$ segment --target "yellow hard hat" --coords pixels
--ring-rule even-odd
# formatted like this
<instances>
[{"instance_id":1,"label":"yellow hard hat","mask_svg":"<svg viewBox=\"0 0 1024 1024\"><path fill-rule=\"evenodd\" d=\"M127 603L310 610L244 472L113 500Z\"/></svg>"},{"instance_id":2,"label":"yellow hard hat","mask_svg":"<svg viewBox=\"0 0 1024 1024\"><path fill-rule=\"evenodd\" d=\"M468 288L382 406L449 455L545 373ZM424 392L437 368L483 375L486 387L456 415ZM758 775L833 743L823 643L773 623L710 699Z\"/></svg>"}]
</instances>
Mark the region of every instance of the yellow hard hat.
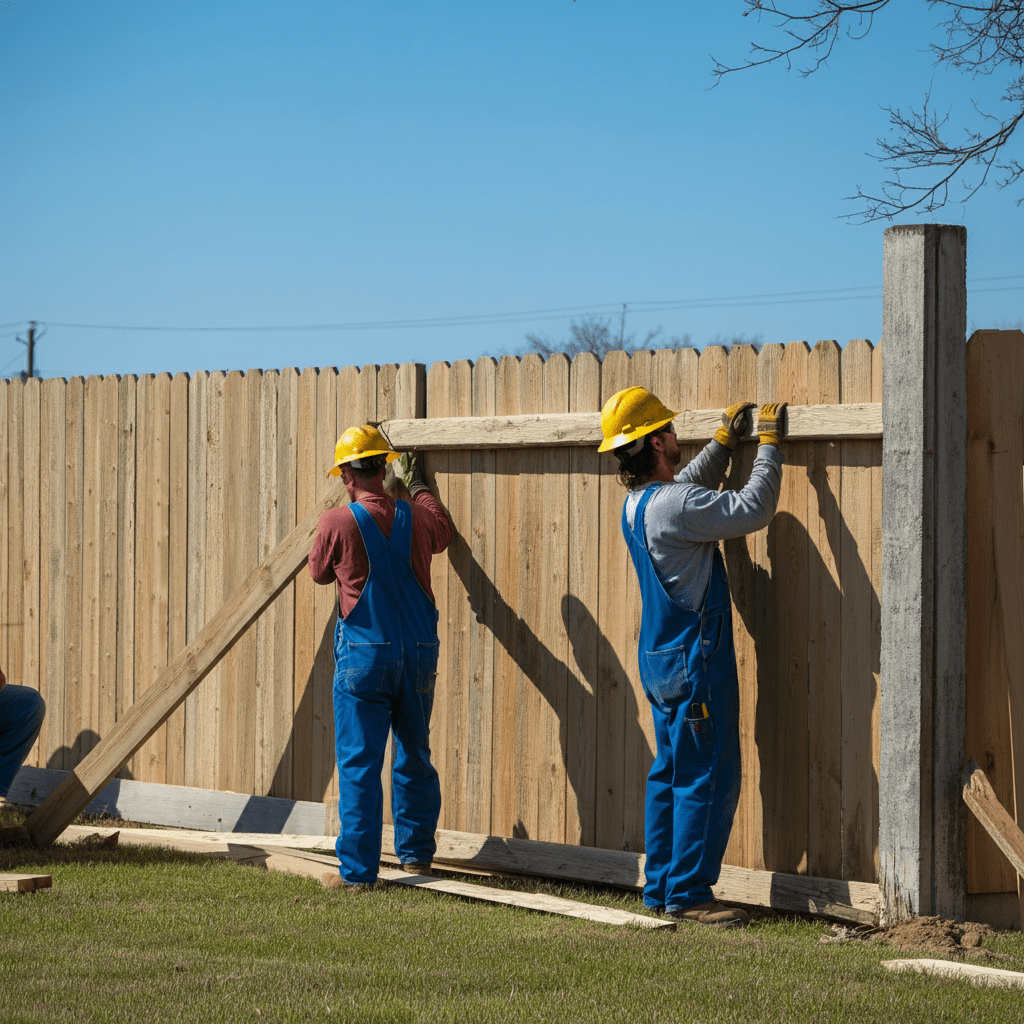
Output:
<instances>
[{"instance_id":1,"label":"yellow hard hat","mask_svg":"<svg viewBox=\"0 0 1024 1024\"><path fill-rule=\"evenodd\" d=\"M337 441L335 452L335 463L328 474L332 476L339 476L341 465L382 455L386 456L386 463L398 459L400 454L394 450L378 429L370 425L349 427Z\"/></svg>"},{"instance_id":2,"label":"yellow hard hat","mask_svg":"<svg viewBox=\"0 0 1024 1024\"><path fill-rule=\"evenodd\" d=\"M663 427L678 414L669 409L658 399L643 387L634 386L617 392L604 405L601 416L601 426L604 439L598 449L600 453L631 444L638 439Z\"/></svg>"}]
</instances>

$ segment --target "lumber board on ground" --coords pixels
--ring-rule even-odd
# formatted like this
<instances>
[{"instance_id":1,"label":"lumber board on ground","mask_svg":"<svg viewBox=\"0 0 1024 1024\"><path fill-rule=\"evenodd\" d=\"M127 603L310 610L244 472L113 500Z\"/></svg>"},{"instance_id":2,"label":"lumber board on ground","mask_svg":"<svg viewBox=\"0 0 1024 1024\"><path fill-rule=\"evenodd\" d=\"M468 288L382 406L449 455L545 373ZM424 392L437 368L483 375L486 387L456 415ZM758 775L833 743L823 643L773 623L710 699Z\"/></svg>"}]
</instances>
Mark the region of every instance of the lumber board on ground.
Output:
<instances>
[{"instance_id":1,"label":"lumber board on ground","mask_svg":"<svg viewBox=\"0 0 1024 1024\"><path fill-rule=\"evenodd\" d=\"M928 973L950 978L968 980L974 983L989 986L1024 987L1024 973L950 961L930 959L899 959L881 962L882 966L891 971L898 972L911 970L920 973Z\"/></svg>"},{"instance_id":2,"label":"lumber board on ground","mask_svg":"<svg viewBox=\"0 0 1024 1024\"><path fill-rule=\"evenodd\" d=\"M229 648L305 564L321 513L345 500L346 491L339 485L320 501L265 562L258 566L230 599L127 712L110 733L84 759L25 822L37 845L49 844L89 802L215 666Z\"/></svg>"},{"instance_id":3,"label":"lumber board on ground","mask_svg":"<svg viewBox=\"0 0 1024 1024\"><path fill-rule=\"evenodd\" d=\"M658 918L614 909L596 906L542 894L493 889L484 886L429 876L410 875L398 869L380 869L379 878L417 888L460 896L469 899L508 905L530 910L586 919L614 925L628 925L649 929L675 930L676 922L671 919Z\"/></svg>"},{"instance_id":4,"label":"lumber board on ground","mask_svg":"<svg viewBox=\"0 0 1024 1024\"><path fill-rule=\"evenodd\" d=\"M438 829L434 864L453 865L464 864L472 868L533 875L602 884L638 890L643 888L645 859L642 854L502 837L473 835ZM780 911L817 915L871 924L878 918L879 890L877 884L819 878L741 868L724 865L714 891L715 897L724 902L768 907ZM387 854L393 852L393 834L385 827L382 847Z\"/></svg>"},{"instance_id":5,"label":"lumber board on ground","mask_svg":"<svg viewBox=\"0 0 1024 1024\"><path fill-rule=\"evenodd\" d=\"M1024 880L1024 835L1011 816L998 800L986 775L973 759L968 760L962 776L963 798L989 835L1008 859L1020 877Z\"/></svg>"},{"instance_id":6,"label":"lumber board on ground","mask_svg":"<svg viewBox=\"0 0 1024 1024\"><path fill-rule=\"evenodd\" d=\"M52 887L52 875L45 875L10 873L0 873L0 891L20 892L31 891L38 889Z\"/></svg>"},{"instance_id":7,"label":"lumber board on ground","mask_svg":"<svg viewBox=\"0 0 1024 1024\"><path fill-rule=\"evenodd\" d=\"M601 442L600 412L519 414L484 417L435 417L428 419L394 419L380 424L397 450L424 450L477 449L590 445ZM787 411L787 440L877 439L882 436L881 403L849 403L828 405L791 405ZM680 443L707 442L722 423L723 409L698 409L681 412L673 421ZM744 439L757 439L753 424Z\"/></svg>"}]
</instances>

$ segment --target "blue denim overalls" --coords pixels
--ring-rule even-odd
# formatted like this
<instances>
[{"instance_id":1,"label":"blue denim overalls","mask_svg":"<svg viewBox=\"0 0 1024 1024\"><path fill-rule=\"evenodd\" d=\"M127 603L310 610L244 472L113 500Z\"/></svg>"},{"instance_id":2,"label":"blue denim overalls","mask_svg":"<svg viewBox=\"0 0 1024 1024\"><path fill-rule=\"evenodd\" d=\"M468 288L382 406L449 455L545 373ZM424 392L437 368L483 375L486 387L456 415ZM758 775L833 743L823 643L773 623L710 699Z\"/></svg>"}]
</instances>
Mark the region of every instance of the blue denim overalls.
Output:
<instances>
[{"instance_id":1,"label":"blue denim overalls","mask_svg":"<svg viewBox=\"0 0 1024 1024\"><path fill-rule=\"evenodd\" d=\"M438 775L430 761L429 731L438 656L437 610L416 578L411 561L412 513L407 502L397 501L391 534L385 538L367 510L356 501L350 505L366 549L370 570L359 599L345 619L338 618L334 649L336 666L333 691L339 788L340 833L336 845L342 879L353 884L374 882L378 876L383 814L382 767L389 729L395 734L392 805L396 854L403 863L430 863L436 848L434 835L441 803Z\"/></svg>"},{"instance_id":2,"label":"blue denim overalls","mask_svg":"<svg viewBox=\"0 0 1024 1024\"><path fill-rule=\"evenodd\" d=\"M652 709L658 751L648 777L645 808L646 874L644 905L673 911L686 909L713 899L712 884L717 883L737 804L741 779L738 721L739 700L728 583L721 551L715 546L711 579L700 613L686 610L673 601L657 576L645 543L645 510L658 485L649 485L639 500L631 531L623 509L622 527L638 577L643 602L638 654L640 676Z\"/></svg>"}]
</instances>

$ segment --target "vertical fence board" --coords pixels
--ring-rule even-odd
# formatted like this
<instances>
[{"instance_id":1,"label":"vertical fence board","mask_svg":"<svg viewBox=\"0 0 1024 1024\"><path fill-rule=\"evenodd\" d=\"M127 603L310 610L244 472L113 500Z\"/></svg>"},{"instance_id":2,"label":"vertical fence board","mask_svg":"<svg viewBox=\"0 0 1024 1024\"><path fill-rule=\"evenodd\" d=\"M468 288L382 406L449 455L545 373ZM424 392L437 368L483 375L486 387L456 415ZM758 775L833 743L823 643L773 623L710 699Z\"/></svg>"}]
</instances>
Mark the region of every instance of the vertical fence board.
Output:
<instances>
[{"instance_id":1,"label":"vertical fence board","mask_svg":"<svg viewBox=\"0 0 1024 1024\"><path fill-rule=\"evenodd\" d=\"M190 378L188 392L188 473L186 635L187 642L193 641L206 621L207 537L208 487L207 478L207 452L209 445L209 405L208 396L209 374L201 370ZM185 785L199 789L204 781L202 752L205 748L204 733L210 718L205 712L214 681L210 676L186 698L184 734L185 752Z\"/></svg>"},{"instance_id":2,"label":"vertical fence board","mask_svg":"<svg viewBox=\"0 0 1024 1024\"><path fill-rule=\"evenodd\" d=\"M447 597L447 629L446 716L447 730L445 774L441 781L446 820L451 828L465 831L468 779L468 740L472 671L469 633L471 614L466 583L469 579L471 551L466 541L473 533L471 457L470 452L451 452L447 459L447 507L455 528L455 536L448 550ZM467 416L472 414L472 364L465 360L453 362L448 372L446 409L449 416Z\"/></svg>"},{"instance_id":3,"label":"vertical fence board","mask_svg":"<svg viewBox=\"0 0 1024 1024\"><path fill-rule=\"evenodd\" d=\"M470 457L471 491L471 522L464 538L469 544L469 576L467 587L471 614L469 620L469 672L466 732L465 830L476 834L491 834L492 732L494 719L495 597L495 552L497 544L495 453L491 451L474 451ZM495 414L496 363L491 357L483 357L472 368L472 416L490 416Z\"/></svg>"},{"instance_id":4,"label":"vertical fence board","mask_svg":"<svg viewBox=\"0 0 1024 1024\"><path fill-rule=\"evenodd\" d=\"M315 657L320 639L315 633L314 598L316 587L307 571L300 572L295 582L294 706L292 732L294 798L307 801L317 799L314 795L312 754L313 730L313 690ZM318 371L314 368L305 368L297 380L297 409L296 518L301 522L316 502L316 477L333 463L333 449L325 455L317 451L317 383Z\"/></svg>"},{"instance_id":5,"label":"vertical fence board","mask_svg":"<svg viewBox=\"0 0 1024 1024\"><path fill-rule=\"evenodd\" d=\"M102 500L104 494L103 409L102 378L91 376L84 381L83 511L82 629L82 726L78 753L80 757L88 753L102 735L100 712L102 693L100 682L100 669L102 658L101 640L103 569L102 560L104 512Z\"/></svg>"},{"instance_id":6,"label":"vertical fence board","mask_svg":"<svg viewBox=\"0 0 1024 1024\"><path fill-rule=\"evenodd\" d=\"M873 450L871 441L845 441L842 447L842 517L846 525L841 556L844 601L841 688L842 694L843 878L874 878L874 845L878 834L876 777L872 762L872 709L876 699L872 651L872 536L871 527ZM867 340L855 340L847 344L842 355L842 402L866 402L872 399L872 347Z\"/></svg>"},{"instance_id":7,"label":"vertical fence board","mask_svg":"<svg viewBox=\"0 0 1024 1024\"><path fill-rule=\"evenodd\" d=\"M568 493L570 460L568 449L545 449L540 458L540 506L538 510L541 529L538 546L540 561L536 575L542 589L536 603L539 667L534 682L541 695L536 746L539 771L537 836L543 841L565 843L567 765L568 663L568 641L562 603L569 590L569 553L570 545ZM542 387L543 412L564 413L569 411L570 362L563 354L548 356L543 368Z\"/></svg>"},{"instance_id":8,"label":"vertical fence board","mask_svg":"<svg viewBox=\"0 0 1024 1024\"><path fill-rule=\"evenodd\" d=\"M809 690L808 705L808 808L810 827L808 833L808 874L838 879L841 875L841 782L842 717L841 666L843 657L841 623L842 610L841 561L843 523L840 506L840 443L825 440L806 444L809 482L806 521L809 536L808 675ZM840 404L840 351L835 341L820 341L811 352L808 368L808 403Z\"/></svg>"},{"instance_id":9,"label":"vertical fence board","mask_svg":"<svg viewBox=\"0 0 1024 1024\"><path fill-rule=\"evenodd\" d=\"M596 846L620 851L625 845L625 728L629 698L632 693L629 660L636 664L632 610L635 598L630 589L638 586L621 531L621 514L626 492L616 479L617 463L613 456L602 458L600 485L600 544L601 558L598 569L598 628L608 642L601 645L598 656L597 703L596 824ZM601 407L616 393L633 384L630 357L620 352L607 354L602 364L601 381Z\"/></svg>"},{"instance_id":10,"label":"vertical fence board","mask_svg":"<svg viewBox=\"0 0 1024 1024\"><path fill-rule=\"evenodd\" d=\"M87 725L83 709L86 699L82 676L82 627L84 475L84 379L76 376L69 381L66 390L65 413L66 431L63 452L65 459L65 564L64 585L66 589L65 607L67 621L65 667L65 728L63 744L67 749L66 760L76 764L81 756L81 742Z\"/></svg>"},{"instance_id":11,"label":"vertical fence board","mask_svg":"<svg viewBox=\"0 0 1024 1024\"><path fill-rule=\"evenodd\" d=\"M516 609L520 607L519 596L520 533L518 476L522 468L523 457L519 451L512 449L497 452L495 457L496 491L496 551L494 575L495 595L494 706L491 790L493 833L502 836L521 835L516 801L515 758L516 712L515 698L516 668L514 658L518 625ZM495 401L495 415L513 415L519 412L519 360L512 356L503 356L497 366Z\"/></svg>"},{"instance_id":12,"label":"vertical fence board","mask_svg":"<svg viewBox=\"0 0 1024 1024\"><path fill-rule=\"evenodd\" d=\"M23 550L22 612L23 622L22 684L41 690L40 663L41 634L40 603L41 565L40 539L38 526L40 522L41 450L40 418L41 414L41 381L37 378L29 378L24 385L24 439L26 460L24 501L26 529ZM40 744L38 738L25 762L34 766L40 764Z\"/></svg>"},{"instance_id":13,"label":"vertical fence board","mask_svg":"<svg viewBox=\"0 0 1024 1024\"><path fill-rule=\"evenodd\" d=\"M117 564L118 610L116 664L115 719L120 717L133 702L135 681L135 620L137 444L137 377L130 375L122 378L118 386L118 482ZM123 778L131 777L131 769L126 766L117 775Z\"/></svg>"},{"instance_id":14,"label":"vertical fence board","mask_svg":"<svg viewBox=\"0 0 1024 1024\"><path fill-rule=\"evenodd\" d=\"M0 442L4 445L2 462L3 474L0 480L0 583L4 584L0 598L0 666L5 668L5 676L9 668L7 659L8 655L11 616L9 612L8 559L9 521L8 517L9 485L11 473L11 461L17 458L16 449L10 444L8 417L9 395L17 385L6 379L0 379Z\"/></svg>"},{"instance_id":15,"label":"vertical fence board","mask_svg":"<svg viewBox=\"0 0 1024 1024\"><path fill-rule=\"evenodd\" d=\"M20 598L24 540L24 492L26 455L25 448L23 411L25 387L21 381L7 386L6 436L7 452L7 518L5 534L0 543L6 553L6 570L0 578L5 591L0 608L3 619L6 649L2 666L7 677L14 683L22 684L24 674L22 669L24 620L22 604Z\"/></svg>"},{"instance_id":16,"label":"vertical fence board","mask_svg":"<svg viewBox=\"0 0 1024 1024\"><path fill-rule=\"evenodd\" d=\"M882 462L883 441L875 439L872 443L872 461L870 473L872 493L870 510L871 526L871 653L873 699L870 728L871 732L871 766L873 794L871 802L873 821L878 822L879 786L881 755L881 704L880 663L882 607ZM872 353L872 402L881 404L883 395L883 349L880 341ZM872 872L864 877L869 880L879 877L879 853L876 828L871 840L874 850Z\"/></svg>"},{"instance_id":17,"label":"vertical fence board","mask_svg":"<svg viewBox=\"0 0 1024 1024\"><path fill-rule=\"evenodd\" d=\"M595 783L593 767L597 754L597 705L598 651L603 639L598 627L599 530L601 455L593 448L572 447L568 454L568 587L560 612L567 634L568 693L566 707L566 773L567 777L565 843L593 846L596 842ZM576 355L570 367L569 412L590 412L601 408L600 364L591 352Z\"/></svg>"},{"instance_id":18,"label":"vertical fence board","mask_svg":"<svg viewBox=\"0 0 1024 1024\"><path fill-rule=\"evenodd\" d=\"M733 628L739 688L739 733L743 780L733 828L724 861L730 864L745 864L753 852L751 838L760 827L759 770L755 738L757 689L757 653L753 635L745 628L744 619L752 614L755 585L755 563L756 535L724 541L722 548L726 562L732 602ZM751 345L733 345L728 358L728 390L724 403L725 407L740 401L755 401L757 394L757 353ZM734 448L723 489L740 490L749 480L757 448L755 444L743 443ZM757 410L750 410L755 419Z\"/></svg>"}]
</instances>

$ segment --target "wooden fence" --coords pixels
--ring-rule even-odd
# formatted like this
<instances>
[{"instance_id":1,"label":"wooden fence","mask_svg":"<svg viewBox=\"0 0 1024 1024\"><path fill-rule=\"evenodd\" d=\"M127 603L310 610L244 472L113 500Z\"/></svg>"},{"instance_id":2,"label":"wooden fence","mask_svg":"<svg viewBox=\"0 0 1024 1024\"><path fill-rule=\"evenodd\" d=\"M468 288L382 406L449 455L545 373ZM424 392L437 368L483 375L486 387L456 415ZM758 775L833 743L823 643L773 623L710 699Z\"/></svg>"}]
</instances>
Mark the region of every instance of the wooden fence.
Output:
<instances>
[{"instance_id":1,"label":"wooden fence","mask_svg":"<svg viewBox=\"0 0 1024 1024\"><path fill-rule=\"evenodd\" d=\"M675 409L720 408L739 398L801 405L881 402L881 350L856 341L766 346L610 354L602 364L589 355L413 365L5 382L0 387L0 537L0 621L0 661L11 679L41 688L49 710L31 765L70 769L325 491L335 437L351 423L400 418L594 412L619 388L642 383ZM443 828L637 851L643 849L643 791L655 741L635 665L640 601L619 524L624 492L614 479L614 461L589 446L436 452L426 462L456 526L457 539L433 569L443 640L431 744L443 783ZM742 706L743 790L728 863L870 882L876 879L881 537L881 440L820 440L789 443L779 512L769 529L724 546L733 591ZM126 767L124 778L336 803L331 695L334 594L301 574ZM743 444L725 487L740 487L749 474L755 445Z\"/></svg>"}]
</instances>

